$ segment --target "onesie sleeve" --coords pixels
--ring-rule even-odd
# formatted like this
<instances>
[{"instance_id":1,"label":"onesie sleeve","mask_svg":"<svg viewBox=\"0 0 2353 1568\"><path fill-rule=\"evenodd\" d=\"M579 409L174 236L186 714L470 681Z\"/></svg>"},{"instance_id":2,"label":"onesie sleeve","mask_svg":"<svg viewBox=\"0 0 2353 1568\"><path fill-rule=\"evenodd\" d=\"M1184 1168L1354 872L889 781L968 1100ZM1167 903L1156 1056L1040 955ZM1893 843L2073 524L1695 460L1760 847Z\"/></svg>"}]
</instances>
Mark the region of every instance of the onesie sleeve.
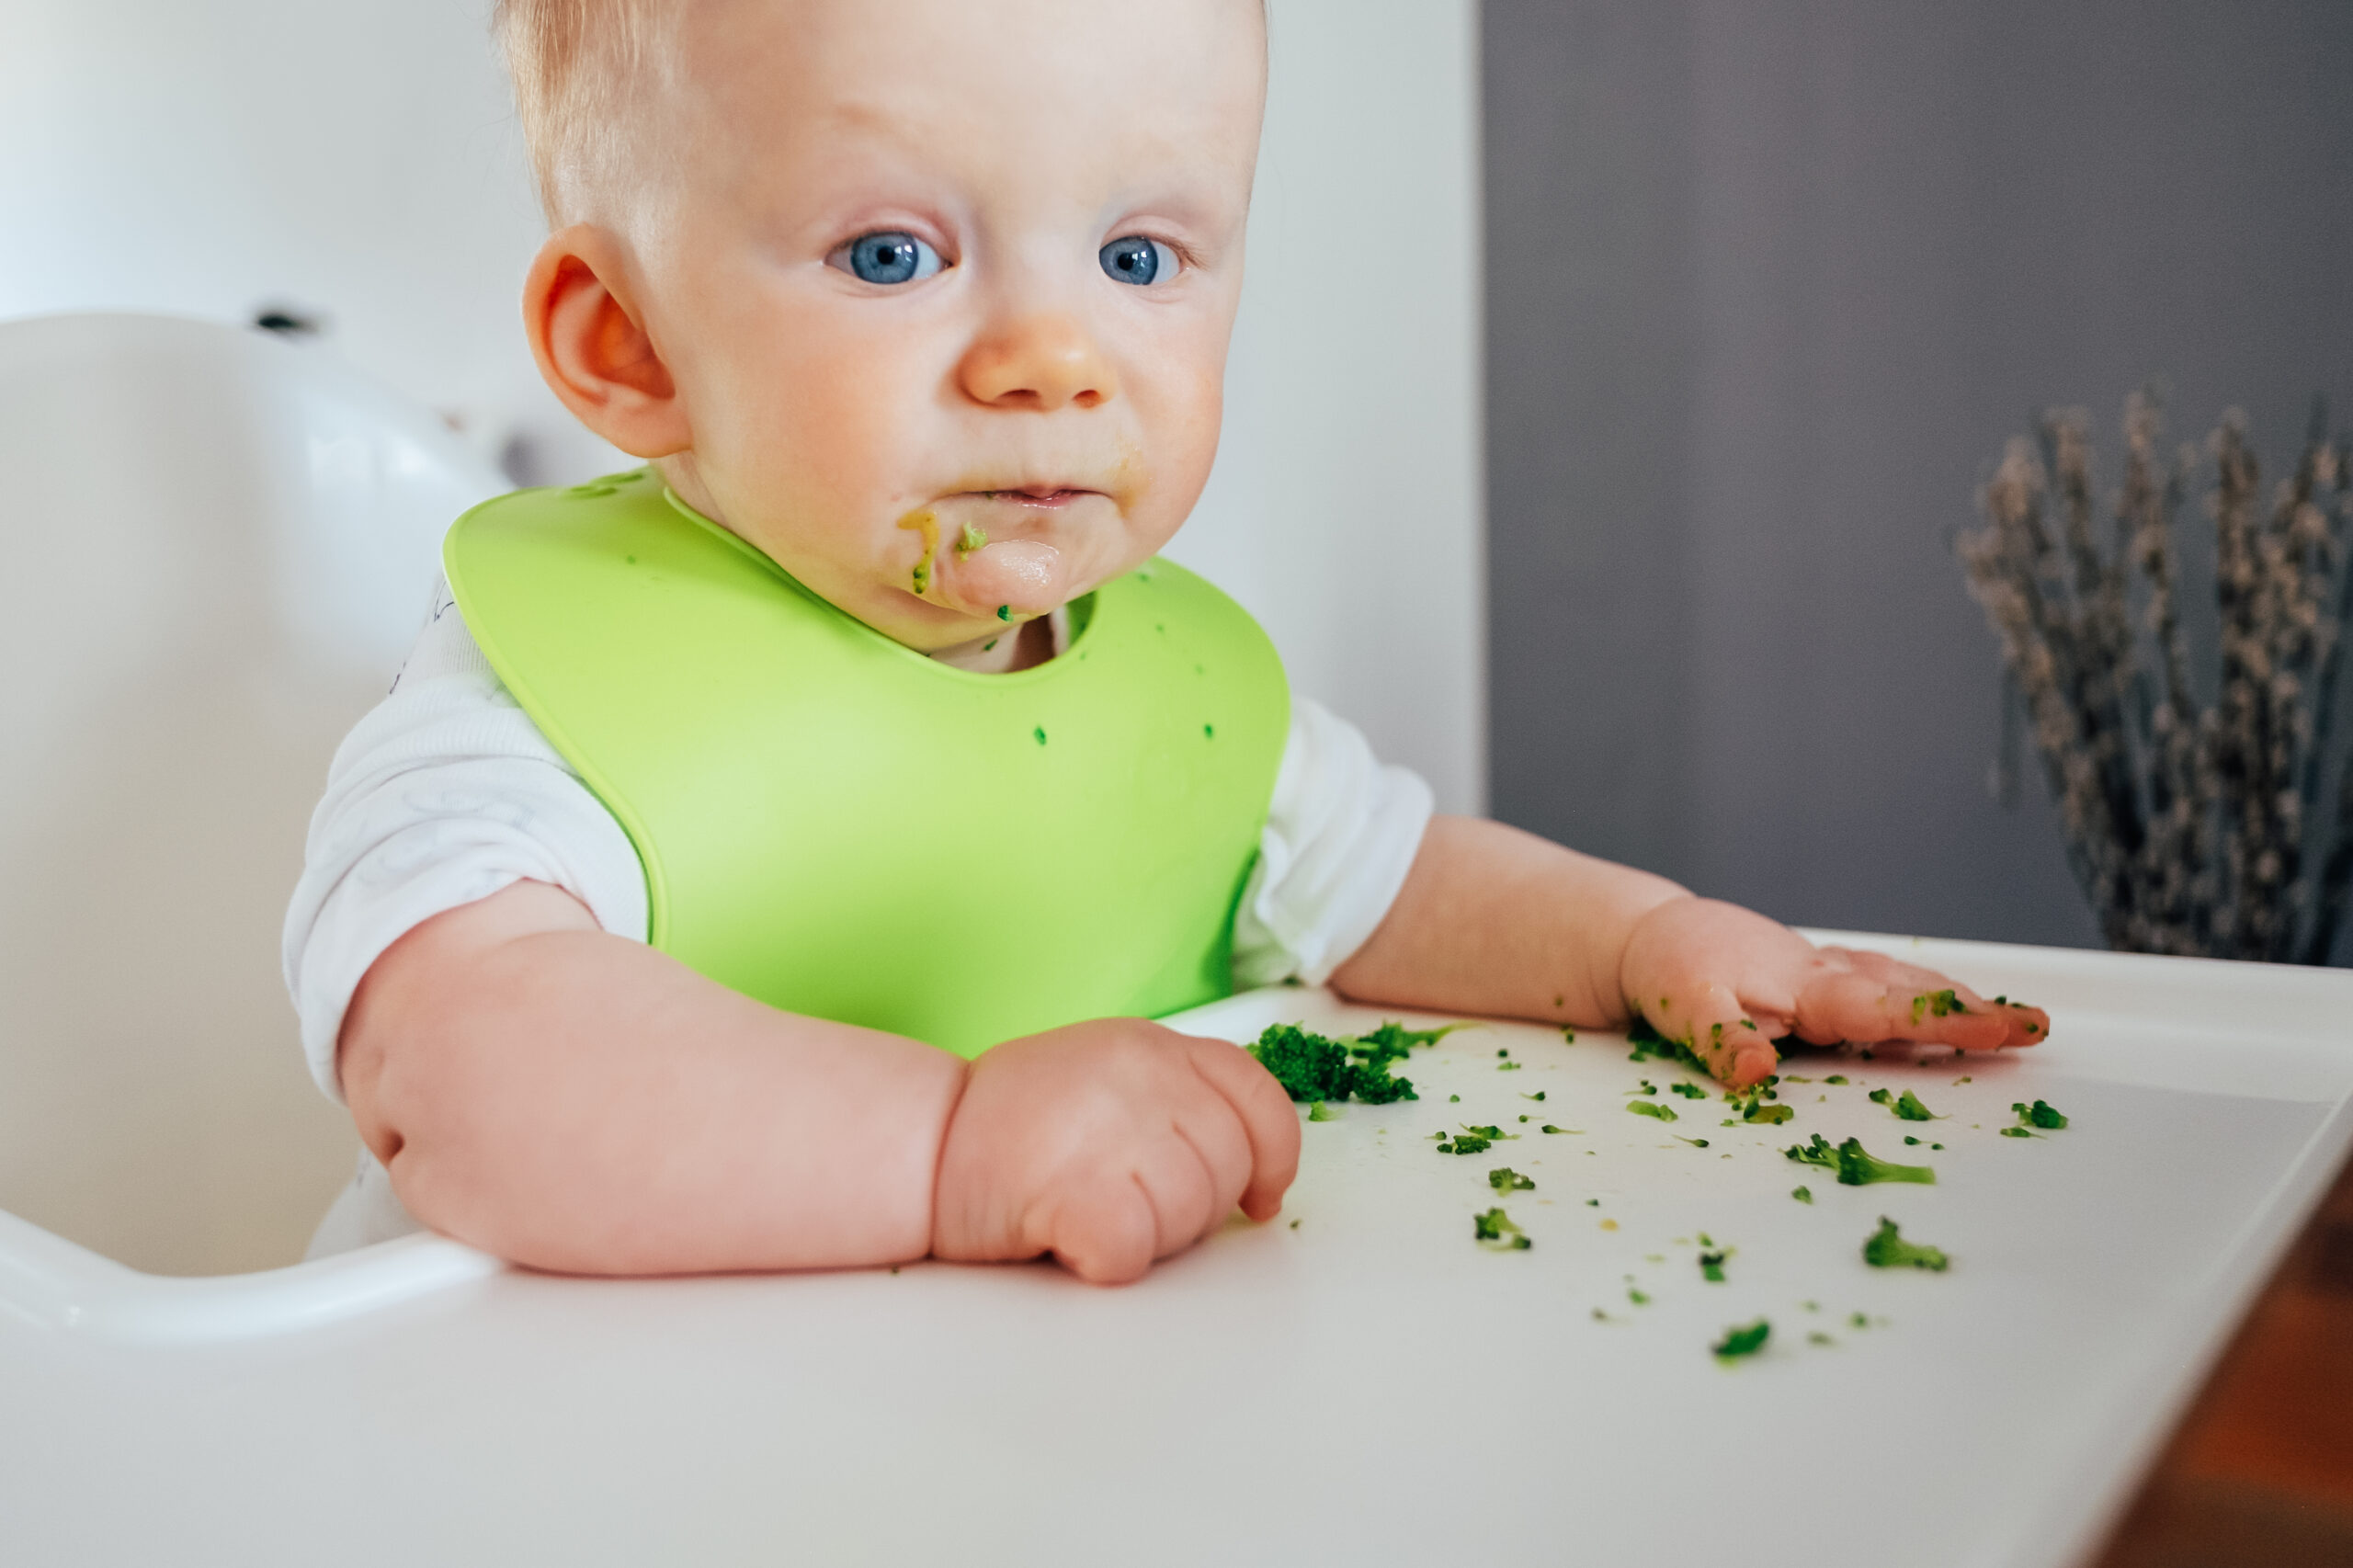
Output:
<instances>
[{"instance_id":1,"label":"onesie sleeve","mask_svg":"<svg viewBox=\"0 0 2353 1568\"><path fill-rule=\"evenodd\" d=\"M389 695L355 727L337 750L307 835L304 868L287 916L281 956L309 1065L322 1090L340 1101L335 1059L339 1030L355 989L375 960L400 937L437 914L480 900L526 878L562 887L584 902L605 930L642 942L647 937L648 909L642 865L625 832L511 698L478 648L445 584L436 589L433 614Z\"/></svg>"},{"instance_id":2,"label":"onesie sleeve","mask_svg":"<svg viewBox=\"0 0 2353 1568\"><path fill-rule=\"evenodd\" d=\"M1384 917L1404 882L1434 807L1430 789L1419 776L1402 767L1381 765L1362 733L1313 701L1294 696L1290 726L1256 864L1246 883L1235 925L1233 970L1236 984L1246 988L1292 978L1321 984L1365 942Z\"/></svg>"}]
</instances>

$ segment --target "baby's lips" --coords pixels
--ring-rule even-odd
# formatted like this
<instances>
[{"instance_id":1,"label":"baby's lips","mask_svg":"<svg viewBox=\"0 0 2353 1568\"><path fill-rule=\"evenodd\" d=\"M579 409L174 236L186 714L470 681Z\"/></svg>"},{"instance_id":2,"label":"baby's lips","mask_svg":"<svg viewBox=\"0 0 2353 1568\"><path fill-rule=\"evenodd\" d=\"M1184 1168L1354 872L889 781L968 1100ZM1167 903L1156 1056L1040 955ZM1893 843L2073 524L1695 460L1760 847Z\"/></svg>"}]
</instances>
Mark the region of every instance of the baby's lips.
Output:
<instances>
[{"instance_id":1,"label":"baby's lips","mask_svg":"<svg viewBox=\"0 0 2353 1568\"><path fill-rule=\"evenodd\" d=\"M951 553L939 575L937 596L954 608L976 616L996 616L1003 606L1007 619L1029 618L1048 613L1063 603L1063 558L1057 548L1037 540L1008 540L986 545L968 554Z\"/></svg>"}]
</instances>

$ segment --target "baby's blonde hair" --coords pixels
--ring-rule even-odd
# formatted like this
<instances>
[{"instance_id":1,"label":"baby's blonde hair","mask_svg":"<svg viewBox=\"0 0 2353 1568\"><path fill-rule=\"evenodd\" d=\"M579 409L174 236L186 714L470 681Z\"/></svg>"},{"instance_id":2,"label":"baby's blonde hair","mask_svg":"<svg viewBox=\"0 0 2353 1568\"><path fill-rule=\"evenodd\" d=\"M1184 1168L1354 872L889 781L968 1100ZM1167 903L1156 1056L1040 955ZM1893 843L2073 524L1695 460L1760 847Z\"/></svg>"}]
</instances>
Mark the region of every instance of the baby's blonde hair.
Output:
<instances>
[{"instance_id":1,"label":"baby's blonde hair","mask_svg":"<svg viewBox=\"0 0 2353 1568\"><path fill-rule=\"evenodd\" d=\"M585 193L624 176L631 140L625 125L632 99L670 74L670 39L681 6L676 0L497 0L492 25L512 78L519 117L541 205L552 227L580 217Z\"/></svg>"}]
</instances>

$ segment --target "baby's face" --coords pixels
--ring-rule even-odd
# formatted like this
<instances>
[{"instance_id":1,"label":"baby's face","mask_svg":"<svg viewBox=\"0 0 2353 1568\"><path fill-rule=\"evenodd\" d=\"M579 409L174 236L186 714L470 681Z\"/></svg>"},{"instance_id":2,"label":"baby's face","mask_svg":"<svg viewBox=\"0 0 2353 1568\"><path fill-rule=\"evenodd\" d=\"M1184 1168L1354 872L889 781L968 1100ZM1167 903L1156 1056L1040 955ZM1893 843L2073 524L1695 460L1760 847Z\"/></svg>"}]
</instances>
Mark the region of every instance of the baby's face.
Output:
<instances>
[{"instance_id":1,"label":"baby's face","mask_svg":"<svg viewBox=\"0 0 2353 1568\"><path fill-rule=\"evenodd\" d=\"M909 646L932 652L991 639L1131 568L1158 550L1188 514L1208 477L1220 429L1223 364L1242 278L1245 228L1260 120L1264 58L1258 0L733 0L697 7L684 40L682 157L636 230L642 322L676 383L692 445L664 462L674 486L835 604Z\"/></svg>"}]
</instances>

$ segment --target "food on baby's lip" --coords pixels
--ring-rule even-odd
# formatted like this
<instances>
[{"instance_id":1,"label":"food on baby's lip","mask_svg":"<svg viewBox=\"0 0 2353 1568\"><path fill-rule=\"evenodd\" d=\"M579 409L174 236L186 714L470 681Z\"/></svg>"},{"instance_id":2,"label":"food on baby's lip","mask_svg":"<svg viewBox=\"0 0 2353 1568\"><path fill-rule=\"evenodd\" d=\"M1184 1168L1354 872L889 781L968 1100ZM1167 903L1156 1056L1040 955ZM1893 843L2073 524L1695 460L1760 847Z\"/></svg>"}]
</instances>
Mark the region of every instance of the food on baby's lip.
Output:
<instances>
[{"instance_id":1,"label":"food on baby's lip","mask_svg":"<svg viewBox=\"0 0 2353 1568\"><path fill-rule=\"evenodd\" d=\"M1488 1176L1489 1186L1499 1191L1534 1190L1536 1187L1533 1178L1521 1175L1506 1165L1489 1171Z\"/></svg>"},{"instance_id":2,"label":"food on baby's lip","mask_svg":"<svg viewBox=\"0 0 2353 1568\"><path fill-rule=\"evenodd\" d=\"M1893 1116L1908 1121L1921 1122L1942 1119L1929 1112L1912 1089L1905 1088L1899 1096L1883 1087L1870 1092L1868 1096L1873 1102L1888 1107Z\"/></svg>"},{"instance_id":3,"label":"food on baby's lip","mask_svg":"<svg viewBox=\"0 0 2353 1568\"><path fill-rule=\"evenodd\" d=\"M1474 1240L1495 1251L1529 1250L1533 1244L1501 1207L1494 1207L1474 1216Z\"/></svg>"},{"instance_id":4,"label":"food on baby's lip","mask_svg":"<svg viewBox=\"0 0 2353 1568\"><path fill-rule=\"evenodd\" d=\"M986 532L968 521L963 524L956 550L960 559L965 558L986 546L988 540Z\"/></svg>"},{"instance_id":5,"label":"food on baby's lip","mask_svg":"<svg viewBox=\"0 0 2353 1568\"><path fill-rule=\"evenodd\" d=\"M1770 1335L1769 1321L1760 1318L1751 1325L1728 1327L1722 1338L1711 1347L1712 1353L1722 1363L1758 1354L1764 1347Z\"/></svg>"},{"instance_id":6,"label":"food on baby's lip","mask_svg":"<svg viewBox=\"0 0 2353 1568\"><path fill-rule=\"evenodd\" d=\"M1834 1171L1841 1184L1860 1186L1882 1182L1907 1182L1932 1186L1937 1181L1933 1167L1906 1165L1881 1160L1866 1153L1859 1139L1850 1137L1833 1148L1822 1134L1813 1134L1809 1144L1792 1146L1784 1152L1788 1159Z\"/></svg>"},{"instance_id":7,"label":"food on baby's lip","mask_svg":"<svg viewBox=\"0 0 2353 1568\"><path fill-rule=\"evenodd\" d=\"M1002 621L1008 621L1012 619L1009 604L1002 604L997 608L996 616Z\"/></svg>"},{"instance_id":8,"label":"food on baby's lip","mask_svg":"<svg viewBox=\"0 0 2353 1568\"><path fill-rule=\"evenodd\" d=\"M938 528L936 515L928 509L921 509L903 517L896 524L899 529L919 531L923 546L922 556L911 572L911 590L916 597L924 597L930 586L934 562L938 542Z\"/></svg>"},{"instance_id":9,"label":"food on baby's lip","mask_svg":"<svg viewBox=\"0 0 2353 1568\"><path fill-rule=\"evenodd\" d=\"M1881 1216L1878 1230L1862 1244L1862 1256L1870 1266L1880 1268L1909 1267L1934 1271L1945 1271L1950 1260L1939 1248L1903 1241L1897 1225L1892 1219Z\"/></svg>"}]
</instances>

